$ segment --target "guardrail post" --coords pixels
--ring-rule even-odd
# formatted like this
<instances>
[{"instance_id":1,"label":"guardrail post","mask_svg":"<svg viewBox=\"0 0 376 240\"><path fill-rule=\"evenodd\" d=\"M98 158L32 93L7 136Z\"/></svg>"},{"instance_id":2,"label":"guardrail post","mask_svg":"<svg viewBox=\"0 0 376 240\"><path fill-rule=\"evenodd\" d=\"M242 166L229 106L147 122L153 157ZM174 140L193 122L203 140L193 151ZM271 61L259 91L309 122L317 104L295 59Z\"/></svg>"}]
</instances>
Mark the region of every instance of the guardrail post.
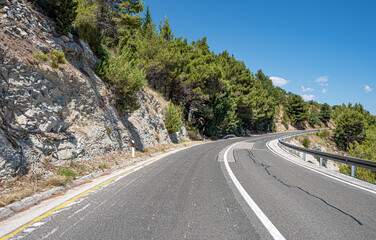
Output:
<instances>
[{"instance_id":1,"label":"guardrail post","mask_svg":"<svg viewBox=\"0 0 376 240\"><path fill-rule=\"evenodd\" d=\"M296 154L296 150L294 148L293 153L295 156Z\"/></svg>"},{"instance_id":2,"label":"guardrail post","mask_svg":"<svg viewBox=\"0 0 376 240\"><path fill-rule=\"evenodd\" d=\"M320 166L323 166L323 159L324 158L320 157Z\"/></svg>"},{"instance_id":3,"label":"guardrail post","mask_svg":"<svg viewBox=\"0 0 376 240\"><path fill-rule=\"evenodd\" d=\"M354 177L355 177L356 171L356 167L352 165L351 166L351 176Z\"/></svg>"},{"instance_id":4,"label":"guardrail post","mask_svg":"<svg viewBox=\"0 0 376 240\"><path fill-rule=\"evenodd\" d=\"M306 161L306 154L307 153L303 152L303 160Z\"/></svg>"}]
</instances>

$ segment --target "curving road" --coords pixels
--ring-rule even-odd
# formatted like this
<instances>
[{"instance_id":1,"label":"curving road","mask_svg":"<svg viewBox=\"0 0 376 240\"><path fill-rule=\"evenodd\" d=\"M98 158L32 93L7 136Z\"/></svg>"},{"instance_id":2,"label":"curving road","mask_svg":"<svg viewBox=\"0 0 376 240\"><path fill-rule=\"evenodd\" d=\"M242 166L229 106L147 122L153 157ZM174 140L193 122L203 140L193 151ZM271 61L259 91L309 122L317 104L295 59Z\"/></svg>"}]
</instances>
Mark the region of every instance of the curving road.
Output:
<instances>
[{"instance_id":1,"label":"curving road","mask_svg":"<svg viewBox=\"0 0 376 240\"><path fill-rule=\"evenodd\" d=\"M298 166L272 153L266 146L266 142L282 134L272 134L245 138L232 139L204 144L183 150L163 158L135 172L110 183L36 223L17 234L12 238L39 239L214 239L273 239L273 236L278 239L376 239L376 194L353 187ZM239 183L272 225L264 225L265 220L249 206L249 202L243 196L229 174L224 162L224 150L231 145L243 141L227 152L228 165ZM280 235L272 235L273 229L278 231Z\"/></svg>"}]
</instances>

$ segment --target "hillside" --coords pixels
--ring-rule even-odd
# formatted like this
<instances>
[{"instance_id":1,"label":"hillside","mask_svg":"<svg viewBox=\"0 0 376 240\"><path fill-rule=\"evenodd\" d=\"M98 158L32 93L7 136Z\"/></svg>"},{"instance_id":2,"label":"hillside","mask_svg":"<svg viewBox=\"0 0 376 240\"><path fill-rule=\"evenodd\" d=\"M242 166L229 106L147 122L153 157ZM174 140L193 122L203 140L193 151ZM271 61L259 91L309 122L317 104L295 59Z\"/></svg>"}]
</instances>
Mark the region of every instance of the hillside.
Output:
<instances>
[{"instance_id":1,"label":"hillside","mask_svg":"<svg viewBox=\"0 0 376 240\"><path fill-rule=\"evenodd\" d=\"M140 109L130 114L119 112L114 105L116 97L110 87L99 78L95 71L98 60L87 43L72 35L60 35L56 33L56 24L28 1L13 1L1 0L0 5L0 90L1 94L0 105L0 179L8 179L15 174L26 173L47 176L52 173L44 166L48 163L58 167L68 161L79 162L111 153L130 151L130 140L135 140L137 149L142 151L150 147L173 142L164 125L165 101L145 86L136 94L140 104ZM55 68L52 60L43 61L43 56L53 56L54 50L62 50L65 56L66 63L61 63Z\"/></svg>"}]
</instances>

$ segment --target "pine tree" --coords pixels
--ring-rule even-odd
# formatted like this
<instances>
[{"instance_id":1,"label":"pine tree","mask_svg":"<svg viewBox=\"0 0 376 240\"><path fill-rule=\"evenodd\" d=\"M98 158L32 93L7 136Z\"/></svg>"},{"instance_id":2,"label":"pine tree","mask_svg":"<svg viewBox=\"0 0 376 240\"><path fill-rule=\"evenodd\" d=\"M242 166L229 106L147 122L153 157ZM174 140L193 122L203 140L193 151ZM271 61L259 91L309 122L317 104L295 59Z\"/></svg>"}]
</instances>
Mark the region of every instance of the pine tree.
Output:
<instances>
[{"instance_id":1,"label":"pine tree","mask_svg":"<svg viewBox=\"0 0 376 240\"><path fill-rule=\"evenodd\" d=\"M308 119L308 112L307 105L304 101L301 96L294 94L292 94L288 96L286 105L287 111L287 113L290 119L293 123L300 123Z\"/></svg>"},{"instance_id":2,"label":"pine tree","mask_svg":"<svg viewBox=\"0 0 376 240\"><path fill-rule=\"evenodd\" d=\"M142 27L144 30L145 32L147 28L153 23L150 11L149 10L149 6L148 4L146 11L145 16L142 20Z\"/></svg>"},{"instance_id":3,"label":"pine tree","mask_svg":"<svg viewBox=\"0 0 376 240\"><path fill-rule=\"evenodd\" d=\"M325 103L321 105L320 112L320 120L324 123L326 124L330 120L331 116L331 108L329 104Z\"/></svg>"},{"instance_id":4,"label":"pine tree","mask_svg":"<svg viewBox=\"0 0 376 240\"><path fill-rule=\"evenodd\" d=\"M182 126L182 122L180 118L179 112L176 106L170 100L168 106L166 110L165 125L167 130L169 134L171 134L175 132L178 132L181 126Z\"/></svg>"},{"instance_id":5,"label":"pine tree","mask_svg":"<svg viewBox=\"0 0 376 240\"><path fill-rule=\"evenodd\" d=\"M71 30L72 24L75 20L77 15L77 7L78 3L76 1L72 0L58 0L56 4L56 8L55 12L56 16L56 29L59 34L62 34L67 35Z\"/></svg>"},{"instance_id":6,"label":"pine tree","mask_svg":"<svg viewBox=\"0 0 376 240\"><path fill-rule=\"evenodd\" d=\"M162 19L160 25L159 24L160 35L161 36L168 41L171 41L174 37L173 32L172 34L172 29L170 27L169 20L170 19L166 18L162 26Z\"/></svg>"}]
</instances>

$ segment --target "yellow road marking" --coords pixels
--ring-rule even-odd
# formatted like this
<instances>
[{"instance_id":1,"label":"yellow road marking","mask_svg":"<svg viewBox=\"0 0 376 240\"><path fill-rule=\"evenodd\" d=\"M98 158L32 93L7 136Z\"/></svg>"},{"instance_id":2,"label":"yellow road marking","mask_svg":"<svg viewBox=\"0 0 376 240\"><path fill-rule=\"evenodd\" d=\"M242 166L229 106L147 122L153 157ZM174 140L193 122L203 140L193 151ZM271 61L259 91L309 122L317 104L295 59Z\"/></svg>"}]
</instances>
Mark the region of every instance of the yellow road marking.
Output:
<instances>
[{"instance_id":1,"label":"yellow road marking","mask_svg":"<svg viewBox=\"0 0 376 240\"><path fill-rule=\"evenodd\" d=\"M106 181L82 193L65 202L49 211L42 215L36 218L30 222L17 229L9 234L0 238L0 240L4 240L9 238L13 236L22 231L33 224L40 221L50 215L56 211L61 209L66 206L93 191L110 182L121 176L122 176L146 165L159 159L164 157L177 151L177 150L170 152L150 160L146 162L127 171L117 175Z\"/></svg>"}]
</instances>

